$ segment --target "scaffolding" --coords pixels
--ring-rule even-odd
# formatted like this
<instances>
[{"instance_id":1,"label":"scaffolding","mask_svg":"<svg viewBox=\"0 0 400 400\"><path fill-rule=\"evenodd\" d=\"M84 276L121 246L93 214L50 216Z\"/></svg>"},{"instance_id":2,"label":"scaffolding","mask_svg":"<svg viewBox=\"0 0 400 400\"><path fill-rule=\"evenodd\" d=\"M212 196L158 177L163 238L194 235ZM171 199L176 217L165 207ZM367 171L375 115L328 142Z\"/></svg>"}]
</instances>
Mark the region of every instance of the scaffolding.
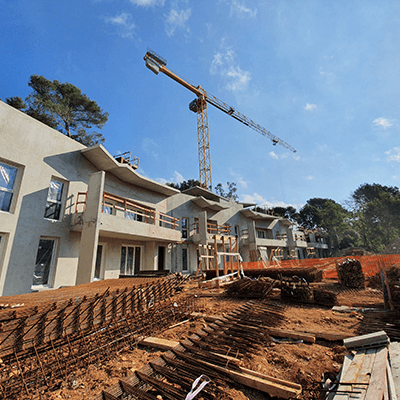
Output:
<instances>
[{"instance_id":1,"label":"scaffolding","mask_svg":"<svg viewBox=\"0 0 400 400\"><path fill-rule=\"evenodd\" d=\"M208 270L215 270L217 278L219 276L220 266L222 263L223 271L223 275L227 275L229 271L233 273L235 266L237 271L239 271L242 260L239 251L239 245L238 240L235 236L221 235L212 235L212 243L208 244L198 244L199 263L196 274L197 277L201 270L201 272Z\"/></svg>"}]
</instances>

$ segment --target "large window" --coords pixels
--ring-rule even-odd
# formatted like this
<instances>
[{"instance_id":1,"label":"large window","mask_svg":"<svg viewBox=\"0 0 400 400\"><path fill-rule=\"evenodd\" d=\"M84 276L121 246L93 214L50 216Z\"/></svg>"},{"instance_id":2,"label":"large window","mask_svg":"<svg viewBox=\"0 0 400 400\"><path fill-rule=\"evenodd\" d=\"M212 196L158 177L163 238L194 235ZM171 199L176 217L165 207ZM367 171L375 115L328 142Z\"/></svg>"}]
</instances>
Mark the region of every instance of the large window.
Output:
<instances>
[{"instance_id":1,"label":"large window","mask_svg":"<svg viewBox=\"0 0 400 400\"><path fill-rule=\"evenodd\" d=\"M10 211L11 204L14 193L15 187L14 188L18 169L15 167L2 163L0 163L0 210L8 212Z\"/></svg>"},{"instance_id":2,"label":"large window","mask_svg":"<svg viewBox=\"0 0 400 400\"><path fill-rule=\"evenodd\" d=\"M181 222L182 228L182 238L187 239L188 237L188 233L189 219L187 218L182 218Z\"/></svg>"},{"instance_id":3,"label":"large window","mask_svg":"<svg viewBox=\"0 0 400 400\"><path fill-rule=\"evenodd\" d=\"M56 246L57 240L53 239L41 238L39 244L37 254L35 267L33 277L33 285L49 285L49 278L52 267L54 263L55 257Z\"/></svg>"},{"instance_id":4,"label":"large window","mask_svg":"<svg viewBox=\"0 0 400 400\"><path fill-rule=\"evenodd\" d=\"M136 274L140 271L141 255L141 247L137 246L122 246L121 248L120 275L132 275Z\"/></svg>"},{"instance_id":5,"label":"large window","mask_svg":"<svg viewBox=\"0 0 400 400\"><path fill-rule=\"evenodd\" d=\"M53 179L52 179L49 186L47 198L45 214L44 217L48 219L59 220L61 216L62 204L62 199L64 184L63 182Z\"/></svg>"}]
</instances>

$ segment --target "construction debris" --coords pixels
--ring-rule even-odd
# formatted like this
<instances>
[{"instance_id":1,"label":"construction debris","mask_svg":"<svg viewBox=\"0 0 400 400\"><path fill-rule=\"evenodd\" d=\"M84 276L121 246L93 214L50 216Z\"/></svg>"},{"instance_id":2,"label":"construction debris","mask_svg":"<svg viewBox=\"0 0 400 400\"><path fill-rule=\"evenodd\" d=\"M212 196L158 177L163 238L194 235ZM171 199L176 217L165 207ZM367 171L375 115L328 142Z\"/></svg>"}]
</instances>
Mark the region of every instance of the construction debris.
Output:
<instances>
[{"instance_id":1,"label":"construction debris","mask_svg":"<svg viewBox=\"0 0 400 400\"><path fill-rule=\"evenodd\" d=\"M316 304L322 305L330 307L334 306L339 303L338 302L337 297L337 293L327 290L314 288L313 291L314 300Z\"/></svg>"},{"instance_id":2,"label":"construction debris","mask_svg":"<svg viewBox=\"0 0 400 400\"><path fill-rule=\"evenodd\" d=\"M371 348L381 347L389 345L390 340L385 331L380 331L373 333L359 336L351 338L343 339L344 346L348 349Z\"/></svg>"},{"instance_id":3,"label":"construction debris","mask_svg":"<svg viewBox=\"0 0 400 400\"><path fill-rule=\"evenodd\" d=\"M347 356L344 363L341 371L338 377L338 382L331 388L326 400L358 399L363 400L397 400L400 392L400 357L399 344L396 342L387 346L365 349L358 349L354 356ZM352 341L359 343L364 343L366 339L361 337L355 337ZM383 336L380 332L378 336Z\"/></svg>"},{"instance_id":4,"label":"construction debris","mask_svg":"<svg viewBox=\"0 0 400 400\"><path fill-rule=\"evenodd\" d=\"M338 278L340 283L350 288L365 289L365 277L359 260L347 258L346 260L336 265L337 269Z\"/></svg>"},{"instance_id":5,"label":"construction debris","mask_svg":"<svg viewBox=\"0 0 400 400\"><path fill-rule=\"evenodd\" d=\"M217 321L204 328L188 338L153 362L147 365L128 378L119 381L119 383L103 391L95 400L115 399L123 393L139 396L144 399L155 399L162 395L168 398L185 398L185 393L189 393L193 381L200 376L206 375L209 379L209 384L203 389L208 398L232 398L225 393L226 388L236 382L246 386L283 399L296 398L301 394L301 386L295 383L289 382L240 367L238 360L264 346L270 341L265 324L271 323L279 314L279 308L260 302L251 301Z\"/></svg>"},{"instance_id":6,"label":"construction debris","mask_svg":"<svg viewBox=\"0 0 400 400\"><path fill-rule=\"evenodd\" d=\"M180 278L172 276L167 278L148 280L143 285L143 280L125 279L108 281L109 287L102 293L98 293L99 285L82 285L79 297L79 285L72 290L77 296L64 301L65 292L52 291L53 300L62 299L51 303L46 301L48 294L34 296L33 307L22 307L15 309L5 309L0 312L1 329L0 334L0 357L3 363L1 369L0 399L8 400L19 398L23 394L29 398L40 391L52 389L75 370L95 362L103 362L121 349L134 347L139 336L143 337L166 328L172 323L183 319L195 310L193 299L182 295L174 297L173 303L170 298L180 284ZM124 289L120 289L121 282L126 285Z\"/></svg>"},{"instance_id":7,"label":"construction debris","mask_svg":"<svg viewBox=\"0 0 400 400\"><path fill-rule=\"evenodd\" d=\"M265 277L263 278L254 279L246 278L235 281L226 287L225 291L225 295L230 297L249 298L257 298L262 299L267 297L271 293L276 281L270 278Z\"/></svg>"},{"instance_id":8,"label":"construction debris","mask_svg":"<svg viewBox=\"0 0 400 400\"><path fill-rule=\"evenodd\" d=\"M312 289L305 280L295 277L290 278L281 278L281 298L284 299L293 301L298 302L311 302L312 298Z\"/></svg>"}]
</instances>

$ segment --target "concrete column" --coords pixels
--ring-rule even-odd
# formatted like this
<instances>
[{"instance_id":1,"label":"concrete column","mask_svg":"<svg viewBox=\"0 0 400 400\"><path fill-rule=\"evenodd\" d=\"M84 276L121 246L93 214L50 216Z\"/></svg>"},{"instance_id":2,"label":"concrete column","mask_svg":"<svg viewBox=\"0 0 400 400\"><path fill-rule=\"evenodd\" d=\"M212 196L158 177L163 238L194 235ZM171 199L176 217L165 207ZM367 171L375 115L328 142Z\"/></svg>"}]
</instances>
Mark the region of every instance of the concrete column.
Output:
<instances>
[{"instance_id":1,"label":"concrete column","mask_svg":"<svg viewBox=\"0 0 400 400\"><path fill-rule=\"evenodd\" d=\"M83 225L80 244L79 256L76 280L76 285L90 282L94 279L94 275L99 233L101 211L104 187L105 175L105 171L101 171L92 174L89 180L85 212L83 214Z\"/></svg>"},{"instance_id":2,"label":"concrete column","mask_svg":"<svg viewBox=\"0 0 400 400\"><path fill-rule=\"evenodd\" d=\"M256 234L255 221L253 220L249 221L248 222L248 228L249 242L250 244L254 243L255 245L256 241Z\"/></svg>"},{"instance_id":3,"label":"concrete column","mask_svg":"<svg viewBox=\"0 0 400 400\"><path fill-rule=\"evenodd\" d=\"M204 245L208 244L207 243L207 236L208 238L207 231L207 213L206 211L202 211L199 217L199 227L200 243Z\"/></svg>"},{"instance_id":4,"label":"concrete column","mask_svg":"<svg viewBox=\"0 0 400 400\"><path fill-rule=\"evenodd\" d=\"M143 262L143 266L144 270L156 270L157 268L158 252L158 243L151 241L150 241L146 243L145 248L145 253Z\"/></svg>"}]
</instances>

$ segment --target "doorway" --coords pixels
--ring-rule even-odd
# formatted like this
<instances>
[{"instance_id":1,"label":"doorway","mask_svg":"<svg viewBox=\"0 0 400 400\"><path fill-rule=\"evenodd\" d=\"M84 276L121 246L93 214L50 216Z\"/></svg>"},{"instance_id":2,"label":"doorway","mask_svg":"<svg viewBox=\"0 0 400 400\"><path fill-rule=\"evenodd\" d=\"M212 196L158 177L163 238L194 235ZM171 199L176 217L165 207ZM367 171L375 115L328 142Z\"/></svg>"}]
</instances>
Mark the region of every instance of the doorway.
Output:
<instances>
[{"instance_id":1,"label":"doorway","mask_svg":"<svg viewBox=\"0 0 400 400\"><path fill-rule=\"evenodd\" d=\"M165 268L165 247L163 246L159 246L158 249L158 271L163 271Z\"/></svg>"}]
</instances>

